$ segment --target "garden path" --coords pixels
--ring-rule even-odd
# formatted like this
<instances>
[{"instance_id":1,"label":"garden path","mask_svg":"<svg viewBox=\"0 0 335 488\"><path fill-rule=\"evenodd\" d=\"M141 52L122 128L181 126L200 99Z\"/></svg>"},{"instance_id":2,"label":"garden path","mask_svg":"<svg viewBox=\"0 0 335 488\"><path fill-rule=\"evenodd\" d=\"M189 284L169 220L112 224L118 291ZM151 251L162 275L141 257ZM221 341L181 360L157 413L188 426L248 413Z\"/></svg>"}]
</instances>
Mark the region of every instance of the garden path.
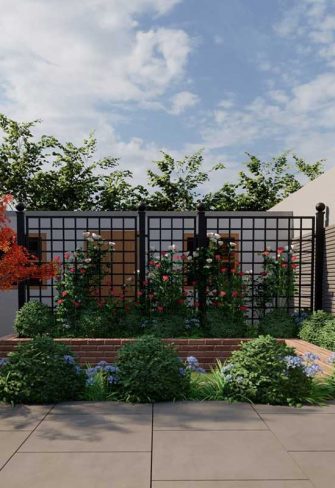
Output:
<instances>
[{"instance_id":1,"label":"garden path","mask_svg":"<svg viewBox=\"0 0 335 488\"><path fill-rule=\"evenodd\" d=\"M218 402L187 402L133 405L111 402L74 402L47 406L16 406L0 405L0 485L9 488L179 488L329 488L335 485L335 401L324 407L312 407L294 408Z\"/></svg>"}]
</instances>

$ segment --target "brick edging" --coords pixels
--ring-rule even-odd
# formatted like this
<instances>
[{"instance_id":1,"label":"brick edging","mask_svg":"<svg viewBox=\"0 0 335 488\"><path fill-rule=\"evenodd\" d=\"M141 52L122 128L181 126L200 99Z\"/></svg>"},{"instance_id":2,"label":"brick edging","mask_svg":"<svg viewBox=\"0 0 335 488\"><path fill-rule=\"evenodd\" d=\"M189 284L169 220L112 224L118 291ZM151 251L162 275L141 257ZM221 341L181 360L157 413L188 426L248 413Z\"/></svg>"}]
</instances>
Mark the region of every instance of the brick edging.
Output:
<instances>
[{"instance_id":1,"label":"brick edging","mask_svg":"<svg viewBox=\"0 0 335 488\"><path fill-rule=\"evenodd\" d=\"M216 364L216 359L223 361L230 356L232 351L240 349L240 343L253 340L249 338L211 338L189 339L169 338L162 341L174 345L180 357L185 360L187 356L196 356L201 366L208 370ZM102 360L109 362L114 362L118 351L122 345L136 339L122 338L112 338L108 339L98 338L73 338L69 339L66 338L62 339L54 339L58 342L68 345L81 365L94 364ZM319 355L320 359L319 363L326 375L330 375L334 368L327 362L332 353L328 350L298 339L278 339L279 341L284 342L289 346L293 347L299 355L309 352L313 352ZM14 350L18 344L32 340L28 338L18 338L13 335L0 337L0 358L6 357L8 353Z\"/></svg>"}]
</instances>

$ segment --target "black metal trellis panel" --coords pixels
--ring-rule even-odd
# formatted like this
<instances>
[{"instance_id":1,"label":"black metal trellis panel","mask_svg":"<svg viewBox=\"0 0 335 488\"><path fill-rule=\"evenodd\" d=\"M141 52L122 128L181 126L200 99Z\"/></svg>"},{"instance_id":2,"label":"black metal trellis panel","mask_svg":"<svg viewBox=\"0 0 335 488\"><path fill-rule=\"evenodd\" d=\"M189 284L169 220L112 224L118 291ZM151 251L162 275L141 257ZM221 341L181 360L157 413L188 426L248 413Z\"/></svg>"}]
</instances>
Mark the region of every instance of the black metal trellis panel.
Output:
<instances>
[{"instance_id":1,"label":"black metal trellis panel","mask_svg":"<svg viewBox=\"0 0 335 488\"><path fill-rule=\"evenodd\" d=\"M145 277L149 258L152 253L159 257L173 244L177 247L176 258L205 242L207 233L213 232L219 234L225 242L233 241L236 245L234 253L241 272L252 271L246 305L249 307L248 318L252 322L258 319L261 311L257 302L255 284L262 271L263 258L261 253L269 246L274 252L278 247L294 246L298 264L296 271L295 294L287 304L287 311L312 310L314 306L314 299L319 296L319 307L322 300L322 279L315 274L315 268L319 273L322 267L323 257L321 252L317 252L315 247L322 249L323 225L321 221L322 211L318 209L319 226L315 226L315 217L307 216L294 216L289 212L205 212L203 207L199 207L198 212L162 212L146 211L143 205L138 212L26 212L18 209L18 241L27 246L43 263L58 257L63 264L67 252L73 252L79 247L85 248L84 232L94 232L102 235L104 241L114 241L116 245L114 253L110 257L110 270L97 291L98 298L109 297L112 290L120 293L126 283L126 296L133 299L137 297L137 287ZM19 305L30 299L39 300L53 307L55 303L56 291L56 279L47 282L31 281L19 287ZM282 297L276 297L274 308L279 306ZM185 277L186 287L190 285Z\"/></svg>"},{"instance_id":2,"label":"black metal trellis panel","mask_svg":"<svg viewBox=\"0 0 335 488\"><path fill-rule=\"evenodd\" d=\"M295 282L294 296L288 300L288 295L276 296L274 302L267 305L267 309L280 307L285 302L285 307L289 313L302 310L312 311L314 302L315 236L315 217L285 215L275 212L228 212L220 214L219 212L206 212L206 226L207 232L220 234L223 240L234 243L234 259L238 265L239 270L247 275L248 289L245 299L245 303L248 308L247 319L253 323L261 317L265 307L260 307L257 297L257 281L263 272L264 250L271 248L270 255L276 257L278 247L290 250L293 245L293 253L296 257Z\"/></svg>"},{"instance_id":3,"label":"black metal trellis panel","mask_svg":"<svg viewBox=\"0 0 335 488\"><path fill-rule=\"evenodd\" d=\"M105 299L113 293L122 297L123 293L127 297L135 299L137 295L138 229L137 212L55 212L40 211L38 212L25 212L25 244L38 258L40 263L56 259L62 264L66 261L66 253L73 253L79 248L87 251L87 242L82 234L85 232L100 234L106 247L110 241L115 242L115 250L106 255L106 264L103 268L104 275L94 296L100 299ZM54 278L46 282L34 281L26 282L26 300L37 299L53 308L57 296L56 279Z\"/></svg>"}]
</instances>

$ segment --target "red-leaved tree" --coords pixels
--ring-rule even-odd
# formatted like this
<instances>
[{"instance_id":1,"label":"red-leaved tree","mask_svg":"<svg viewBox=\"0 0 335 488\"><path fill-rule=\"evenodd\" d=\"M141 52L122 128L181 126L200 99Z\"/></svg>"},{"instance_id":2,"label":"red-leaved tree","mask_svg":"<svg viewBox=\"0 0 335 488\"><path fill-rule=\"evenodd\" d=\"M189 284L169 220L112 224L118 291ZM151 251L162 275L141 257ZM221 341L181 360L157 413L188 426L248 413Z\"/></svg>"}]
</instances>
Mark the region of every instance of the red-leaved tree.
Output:
<instances>
[{"instance_id":1,"label":"red-leaved tree","mask_svg":"<svg viewBox=\"0 0 335 488\"><path fill-rule=\"evenodd\" d=\"M8 226L8 220L6 216L6 208L13 198L10 194L0 197L0 290L7 290L17 285L19 282L30 279L38 279L45 280L49 279L57 274L57 264L54 262L39 264L36 257L30 254L28 250L23 246L17 244L16 239L16 234L14 230Z\"/></svg>"}]
</instances>

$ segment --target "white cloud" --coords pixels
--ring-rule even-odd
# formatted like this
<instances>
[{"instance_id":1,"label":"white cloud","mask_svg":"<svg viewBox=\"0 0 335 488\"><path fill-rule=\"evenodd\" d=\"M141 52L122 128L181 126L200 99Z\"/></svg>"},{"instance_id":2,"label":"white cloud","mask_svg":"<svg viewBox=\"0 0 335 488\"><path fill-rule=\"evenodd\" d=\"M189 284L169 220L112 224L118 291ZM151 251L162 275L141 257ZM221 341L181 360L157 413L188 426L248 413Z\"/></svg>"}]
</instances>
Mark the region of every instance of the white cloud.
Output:
<instances>
[{"instance_id":1,"label":"white cloud","mask_svg":"<svg viewBox=\"0 0 335 488\"><path fill-rule=\"evenodd\" d=\"M194 106L199 103L199 97L195 94L191 92L187 91L183 91L174 95L171 99L171 109L168 111L173 114L178 115L185 111L187 109Z\"/></svg>"},{"instance_id":2,"label":"white cloud","mask_svg":"<svg viewBox=\"0 0 335 488\"><path fill-rule=\"evenodd\" d=\"M2 0L0 20L0 111L18 120L43 119L43 126L37 130L76 142L94 128L103 152L121 155L135 166L148 164L159 148L136 137L123 142L115 131L117 123L130 117L134 106L162 109L161 99L171 88L175 89L183 78L192 45L191 39L184 30L161 26L160 18L182 0L46 0ZM140 23L142 15L149 15L153 24L144 30Z\"/></svg>"}]
</instances>

